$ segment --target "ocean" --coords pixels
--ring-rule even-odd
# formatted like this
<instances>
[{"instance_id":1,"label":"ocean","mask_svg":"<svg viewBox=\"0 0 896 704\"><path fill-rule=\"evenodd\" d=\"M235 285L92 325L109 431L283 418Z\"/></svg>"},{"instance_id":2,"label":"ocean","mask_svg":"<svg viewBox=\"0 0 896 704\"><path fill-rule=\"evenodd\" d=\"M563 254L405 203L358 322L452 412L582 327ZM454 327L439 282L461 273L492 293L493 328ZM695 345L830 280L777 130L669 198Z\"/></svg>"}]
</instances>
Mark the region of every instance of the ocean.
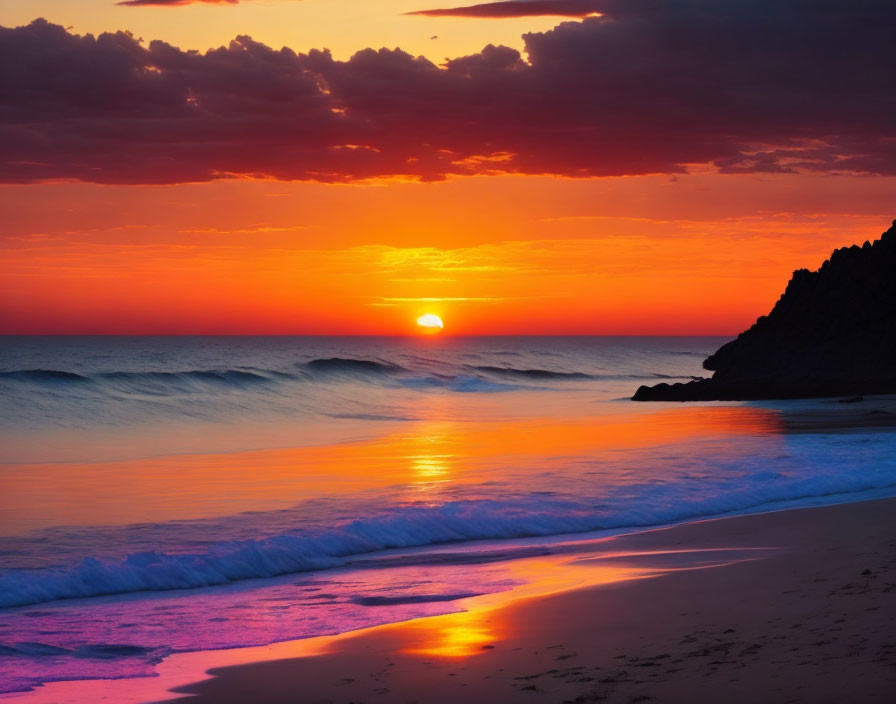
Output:
<instances>
[{"instance_id":1,"label":"ocean","mask_svg":"<svg viewBox=\"0 0 896 704\"><path fill-rule=\"evenodd\" d=\"M514 560L576 549L586 539L722 515L896 495L896 458L893 427L865 427L841 421L848 407L831 400L693 404L637 403L628 400L639 385L702 376L701 361L727 340L707 337L422 337L416 338L302 337L6 337L0 345L0 692L18 691L56 680L150 676L160 661L175 652L267 644L454 611L460 598L512 589L526 579Z\"/></svg>"}]
</instances>

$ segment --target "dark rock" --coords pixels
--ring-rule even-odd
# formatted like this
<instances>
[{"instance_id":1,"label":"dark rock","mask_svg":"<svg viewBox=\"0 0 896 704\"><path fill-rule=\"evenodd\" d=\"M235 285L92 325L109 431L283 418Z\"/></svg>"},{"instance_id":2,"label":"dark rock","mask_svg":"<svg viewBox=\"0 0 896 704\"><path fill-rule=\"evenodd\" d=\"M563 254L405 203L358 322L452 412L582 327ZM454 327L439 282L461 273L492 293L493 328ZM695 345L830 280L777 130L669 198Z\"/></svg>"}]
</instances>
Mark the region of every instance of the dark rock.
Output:
<instances>
[{"instance_id":1,"label":"dark rock","mask_svg":"<svg viewBox=\"0 0 896 704\"><path fill-rule=\"evenodd\" d=\"M772 311L704 361L703 367L714 372L711 378L682 383L641 386L632 399L644 401L745 400L853 396L896 392L896 223L895 224L874 243L837 249L817 271L797 270Z\"/></svg>"}]
</instances>

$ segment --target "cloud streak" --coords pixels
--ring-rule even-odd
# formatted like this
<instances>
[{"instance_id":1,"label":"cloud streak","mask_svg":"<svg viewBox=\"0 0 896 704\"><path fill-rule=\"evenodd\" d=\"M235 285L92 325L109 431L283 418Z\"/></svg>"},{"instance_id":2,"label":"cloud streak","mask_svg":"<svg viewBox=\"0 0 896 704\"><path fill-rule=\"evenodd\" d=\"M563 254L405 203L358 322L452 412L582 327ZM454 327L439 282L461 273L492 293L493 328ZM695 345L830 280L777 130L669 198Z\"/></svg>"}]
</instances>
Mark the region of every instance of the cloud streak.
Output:
<instances>
[{"instance_id":1,"label":"cloud streak","mask_svg":"<svg viewBox=\"0 0 896 704\"><path fill-rule=\"evenodd\" d=\"M405 14L433 17L461 17L489 19L494 18L515 18L541 16L553 16L583 18L600 12L599 8L607 4L599 0L501 0L496 2L492 2L460 7L416 11Z\"/></svg>"},{"instance_id":2,"label":"cloud streak","mask_svg":"<svg viewBox=\"0 0 896 704\"><path fill-rule=\"evenodd\" d=\"M886 0L846 3L829 0L673 0L601 0L603 16L561 24L549 32L525 34L525 54L499 45L438 65L395 49L365 49L340 62L325 51L276 50L244 36L208 53L185 51L157 40L146 45L125 32L79 36L41 20L15 29L0 28L0 182L72 179L103 183L180 183L226 178L260 178L338 182L394 177L436 181L452 175L517 173L588 177L686 172L691 164L710 165L725 173L790 172L794 171L896 174L896 43L892 39L896 5Z\"/></svg>"},{"instance_id":3,"label":"cloud streak","mask_svg":"<svg viewBox=\"0 0 896 704\"><path fill-rule=\"evenodd\" d=\"M114 4L121 6L139 7L146 6L164 6L173 7L199 3L212 4L225 4L234 5L239 3L239 0L123 0Z\"/></svg>"}]
</instances>

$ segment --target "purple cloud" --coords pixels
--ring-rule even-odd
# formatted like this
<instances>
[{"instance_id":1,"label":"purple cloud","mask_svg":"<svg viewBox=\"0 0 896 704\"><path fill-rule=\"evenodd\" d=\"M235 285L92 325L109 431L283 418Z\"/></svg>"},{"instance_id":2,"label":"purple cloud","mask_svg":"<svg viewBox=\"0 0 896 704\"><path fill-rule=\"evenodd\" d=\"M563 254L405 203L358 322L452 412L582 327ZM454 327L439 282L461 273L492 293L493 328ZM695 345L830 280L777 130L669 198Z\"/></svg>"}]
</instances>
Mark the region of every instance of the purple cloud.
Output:
<instances>
[{"instance_id":1,"label":"purple cloud","mask_svg":"<svg viewBox=\"0 0 896 704\"><path fill-rule=\"evenodd\" d=\"M846 3L829 0L602 0L604 16L564 23L548 32L525 34L525 54L495 45L440 66L398 50L362 50L346 61L337 61L326 51L275 50L244 36L207 53L184 51L158 40L145 45L127 33L77 36L42 20L0 33L0 182L69 179L108 183L171 183L240 176L337 182L396 175L434 181L452 174L515 173L586 177L686 172L690 164L711 164L729 173L799 171L896 174L896 44L892 40L896 5L886 0Z\"/></svg>"}]
</instances>

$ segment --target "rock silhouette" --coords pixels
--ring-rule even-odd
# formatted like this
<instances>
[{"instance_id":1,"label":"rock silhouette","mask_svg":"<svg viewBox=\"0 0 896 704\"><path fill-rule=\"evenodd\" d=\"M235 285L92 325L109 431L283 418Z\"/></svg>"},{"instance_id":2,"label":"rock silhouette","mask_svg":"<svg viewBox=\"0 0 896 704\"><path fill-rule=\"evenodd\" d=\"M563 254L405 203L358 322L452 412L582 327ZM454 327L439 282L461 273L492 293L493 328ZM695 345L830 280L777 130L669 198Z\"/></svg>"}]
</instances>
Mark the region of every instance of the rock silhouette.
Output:
<instances>
[{"instance_id":1,"label":"rock silhouette","mask_svg":"<svg viewBox=\"0 0 896 704\"><path fill-rule=\"evenodd\" d=\"M803 398L896 392L896 224L894 220L893 226L873 243L837 249L817 271L797 270L769 315L760 317L753 326L722 347L704 361L703 367L714 372L713 377L690 382L639 387L632 399L642 401L741 400Z\"/></svg>"}]
</instances>

